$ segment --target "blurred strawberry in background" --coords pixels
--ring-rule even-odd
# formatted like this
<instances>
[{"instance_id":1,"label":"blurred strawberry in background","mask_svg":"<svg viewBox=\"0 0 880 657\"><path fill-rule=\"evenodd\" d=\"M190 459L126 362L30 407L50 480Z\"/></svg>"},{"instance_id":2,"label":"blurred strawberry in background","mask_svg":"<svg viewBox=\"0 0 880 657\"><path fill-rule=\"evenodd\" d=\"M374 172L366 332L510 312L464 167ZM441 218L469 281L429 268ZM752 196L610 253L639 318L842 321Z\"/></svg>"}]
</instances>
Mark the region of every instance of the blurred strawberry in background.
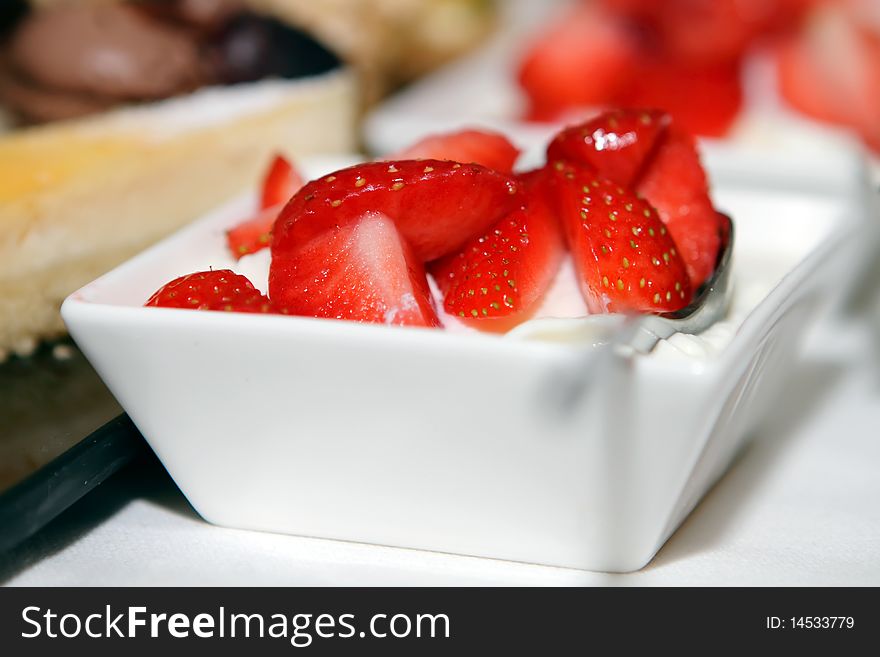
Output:
<instances>
[{"instance_id":1,"label":"blurred strawberry in background","mask_svg":"<svg viewBox=\"0 0 880 657\"><path fill-rule=\"evenodd\" d=\"M669 112L688 133L709 136L721 136L726 133L740 111L743 100L742 86L740 82L740 60L736 60L701 63L697 61L688 62L659 54L640 59L632 77L631 84L613 100L613 104L621 106L662 108Z\"/></svg>"},{"instance_id":2,"label":"blurred strawberry in background","mask_svg":"<svg viewBox=\"0 0 880 657\"><path fill-rule=\"evenodd\" d=\"M569 110L587 106L600 106L608 104L630 84L633 72L639 61L639 42L636 34L613 14L592 3L583 3L574 7L542 31L522 62L519 79L531 102L529 118L538 121L551 121Z\"/></svg>"},{"instance_id":3,"label":"blurred strawberry in background","mask_svg":"<svg viewBox=\"0 0 880 657\"><path fill-rule=\"evenodd\" d=\"M801 30L787 38L779 47L777 53L777 68L780 93L791 106L818 120L847 126L855 130L870 147L880 153L880 0L851 0L844 2L827 3L811 14Z\"/></svg>"},{"instance_id":4,"label":"blurred strawberry in background","mask_svg":"<svg viewBox=\"0 0 880 657\"><path fill-rule=\"evenodd\" d=\"M610 11L634 24L649 36L666 55L683 62L713 64L738 60L758 41L777 32L790 29L817 0L598 0Z\"/></svg>"},{"instance_id":5,"label":"blurred strawberry in background","mask_svg":"<svg viewBox=\"0 0 880 657\"><path fill-rule=\"evenodd\" d=\"M880 0L584 0L574 3L536 35L520 64L519 79L529 101L529 120L559 121L594 108L613 106L651 106L665 109L688 131L707 136L723 136L728 132L743 108L743 62L756 55L772 57L777 72L778 92L787 105L813 118L854 129L872 149L880 150Z\"/></svg>"}]
</instances>

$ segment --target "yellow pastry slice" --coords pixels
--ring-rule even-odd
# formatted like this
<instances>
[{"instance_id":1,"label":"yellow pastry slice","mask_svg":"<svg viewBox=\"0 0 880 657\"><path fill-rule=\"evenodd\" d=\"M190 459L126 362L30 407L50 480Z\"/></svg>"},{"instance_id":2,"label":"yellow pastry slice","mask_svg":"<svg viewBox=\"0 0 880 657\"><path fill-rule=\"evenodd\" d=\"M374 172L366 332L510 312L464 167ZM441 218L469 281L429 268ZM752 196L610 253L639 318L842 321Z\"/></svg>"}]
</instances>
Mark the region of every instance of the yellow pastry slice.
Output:
<instances>
[{"instance_id":1,"label":"yellow pastry slice","mask_svg":"<svg viewBox=\"0 0 880 657\"><path fill-rule=\"evenodd\" d=\"M294 158L310 154L351 152L356 145L355 114L358 103L354 76L344 69L301 80L269 80L226 87L209 87L184 97L113 110L82 119L60 122L12 132L0 139L0 360L10 352L28 354L40 339L52 337L64 332L58 309L68 294L160 238L246 188L253 188L272 154L280 151Z\"/></svg>"}]
</instances>

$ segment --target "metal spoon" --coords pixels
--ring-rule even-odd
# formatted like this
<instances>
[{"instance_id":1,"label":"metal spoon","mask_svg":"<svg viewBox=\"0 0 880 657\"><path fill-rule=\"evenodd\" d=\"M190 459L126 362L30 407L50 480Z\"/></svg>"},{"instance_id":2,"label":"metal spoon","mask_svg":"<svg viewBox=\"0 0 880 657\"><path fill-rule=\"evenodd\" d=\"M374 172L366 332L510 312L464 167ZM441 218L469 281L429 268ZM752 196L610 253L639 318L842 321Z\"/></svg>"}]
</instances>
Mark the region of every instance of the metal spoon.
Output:
<instances>
[{"instance_id":1,"label":"metal spoon","mask_svg":"<svg viewBox=\"0 0 880 657\"><path fill-rule=\"evenodd\" d=\"M554 375L552 384L545 387L547 394L542 396L542 407L561 411L560 417L565 417L575 407L594 383L605 378L595 373L611 371L612 363L618 356L628 356L634 353L649 354L661 339L669 338L677 332L692 334L700 333L722 318L726 312L731 298L731 263L734 240L734 227L729 217L723 216L726 222L716 267L711 277L700 287L691 303L679 311L654 315L629 315L617 314L593 315L580 321L547 319L531 321L532 327L521 326L520 337L560 340L590 345L584 352L584 357L562 372Z\"/></svg>"},{"instance_id":2,"label":"metal spoon","mask_svg":"<svg viewBox=\"0 0 880 657\"><path fill-rule=\"evenodd\" d=\"M637 321L634 332L626 344L637 352L645 354L650 353L661 339L667 339L676 333L695 334L701 333L723 317L728 308L731 295L731 263L734 240L734 224L728 216L721 215L726 223L715 271L699 289L690 304L682 309L674 312L643 316Z\"/></svg>"}]
</instances>

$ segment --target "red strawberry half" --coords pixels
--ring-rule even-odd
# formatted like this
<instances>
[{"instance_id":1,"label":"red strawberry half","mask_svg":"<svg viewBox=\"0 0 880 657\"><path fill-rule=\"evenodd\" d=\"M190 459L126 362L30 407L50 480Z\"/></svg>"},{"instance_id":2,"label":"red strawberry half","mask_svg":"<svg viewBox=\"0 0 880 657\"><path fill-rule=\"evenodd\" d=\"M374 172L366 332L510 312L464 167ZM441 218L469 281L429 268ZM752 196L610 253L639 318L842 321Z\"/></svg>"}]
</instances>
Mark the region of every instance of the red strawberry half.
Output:
<instances>
[{"instance_id":1,"label":"red strawberry half","mask_svg":"<svg viewBox=\"0 0 880 657\"><path fill-rule=\"evenodd\" d=\"M341 170L311 182L301 189L284 208L275 225L272 249L273 263L282 262L298 251L302 244L309 243L330 229L336 229L362 217L366 212L377 212L391 219L413 250L417 259L424 262L439 258L457 249L471 236L483 232L520 204L520 184L513 178L478 165L432 160L408 160L404 161L365 163Z\"/></svg>"},{"instance_id":2,"label":"red strawberry half","mask_svg":"<svg viewBox=\"0 0 880 657\"><path fill-rule=\"evenodd\" d=\"M679 248L694 287L699 287L714 270L721 241L722 219L714 208L708 193L707 180L692 138L672 128L665 136L635 187L637 192L650 202L666 225Z\"/></svg>"},{"instance_id":3,"label":"red strawberry half","mask_svg":"<svg viewBox=\"0 0 880 657\"><path fill-rule=\"evenodd\" d=\"M432 266L432 272L445 298L444 307L447 312L484 328L505 330L527 318L545 295L557 272L564 253L564 240L548 198L544 171L537 171L522 176L526 189L525 205L506 216L486 233L469 241L461 251L439 261Z\"/></svg>"},{"instance_id":4,"label":"red strawberry half","mask_svg":"<svg viewBox=\"0 0 880 657\"><path fill-rule=\"evenodd\" d=\"M194 273L179 277L164 285L152 295L145 305L159 307L257 313L281 312L246 278L229 270L213 270Z\"/></svg>"},{"instance_id":5,"label":"red strawberry half","mask_svg":"<svg viewBox=\"0 0 880 657\"><path fill-rule=\"evenodd\" d=\"M561 216L585 301L591 312L666 312L678 310L690 302L692 294L691 284L684 263L673 239L653 208L634 194L612 182L580 168L568 166L554 172Z\"/></svg>"},{"instance_id":6,"label":"red strawberry half","mask_svg":"<svg viewBox=\"0 0 880 657\"><path fill-rule=\"evenodd\" d=\"M589 165L613 181L625 186L632 184L645 163L649 158L658 140L670 124L669 116L660 111L631 109L606 112L587 122L567 128L559 133L550 144L547 151L548 162L552 163L559 160L570 161Z\"/></svg>"},{"instance_id":7,"label":"red strawberry half","mask_svg":"<svg viewBox=\"0 0 880 657\"><path fill-rule=\"evenodd\" d=\"M261 196L261 209L257 215L237 225L227 232L227 245L236 258L256 252L268 246L271 240L271 232L275 221L283 206L303 185L302 177L289 161L279 155L274 158L264 178Z\"/></svg>"},{"instance_id":8,"label":"red strawberry half","mask_svg":"<svg viewBox=\"0 0 880 657\"><path fill-rule=\"evenodd\" d=\"M368 212L360 217L331 227L305 241L290 245L283 258L273 258L270 274L270 288L273 300L284 307L290 314L394 325L425 326L435 327L440 325L434 308L423 266L392 220L378 212Z\"/></svg>"},{"instance_id":9,"label":"red strawberry half","mask_svg":"<svg viewBox=\"0 0 880 657\"><path fill-rule=\"evenodd\" d=\"M458 162L479 164L488 168L507 173L512 171L520 152L506 137L498 133L482 130L467 129L454 132L429 136L388 158L393 160L426 159L448 160Z\"/></svg>"}]
</instances>

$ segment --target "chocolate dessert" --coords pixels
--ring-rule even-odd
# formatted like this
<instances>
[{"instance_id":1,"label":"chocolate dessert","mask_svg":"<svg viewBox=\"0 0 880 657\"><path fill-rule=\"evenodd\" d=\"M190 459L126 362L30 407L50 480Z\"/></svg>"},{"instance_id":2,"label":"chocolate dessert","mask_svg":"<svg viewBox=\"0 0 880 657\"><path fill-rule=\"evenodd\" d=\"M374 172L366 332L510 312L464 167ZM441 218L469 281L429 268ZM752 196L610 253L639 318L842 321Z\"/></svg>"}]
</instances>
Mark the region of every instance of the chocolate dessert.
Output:
<instances>
[{"instance_id":1,"label":"chocolate dessert","mask_svg":"<svg viewBox=\"0 0 880 657\"><path fill-rule=\"evenodd\" d=\"M188 93L202 87L248 82L270 77L294 78L327 71L340 64L337 58L310 37L274 19L252 13L238 0L151 0L147 2L63 4L28 13L18 20L3 43L0 76L0 101L24 123L39 123L93 114L121 104L154 101Z\"/></svg>"}]
</instances>

